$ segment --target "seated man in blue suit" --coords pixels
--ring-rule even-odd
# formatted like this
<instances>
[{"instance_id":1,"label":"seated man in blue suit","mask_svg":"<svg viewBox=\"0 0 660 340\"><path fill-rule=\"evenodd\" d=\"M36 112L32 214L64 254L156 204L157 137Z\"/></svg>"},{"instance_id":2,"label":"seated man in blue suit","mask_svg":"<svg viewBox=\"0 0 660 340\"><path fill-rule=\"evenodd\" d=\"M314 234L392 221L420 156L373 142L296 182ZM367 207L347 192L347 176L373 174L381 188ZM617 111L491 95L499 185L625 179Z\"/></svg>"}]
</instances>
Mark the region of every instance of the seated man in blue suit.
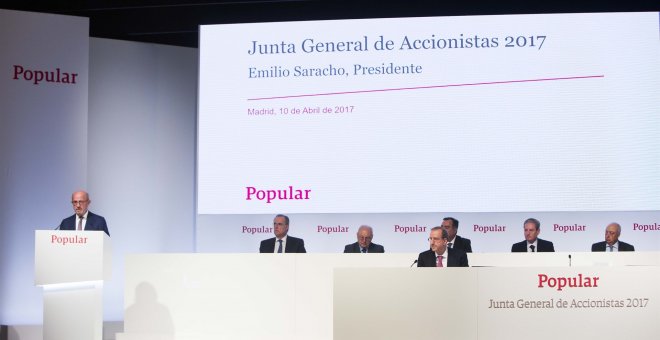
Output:
<instances>
[{"instance_id":1,"label":"seated man in blue suit","mask_svg":"<svg viewBox=\"0 0 660 340\"><path fill-rule=\"evenodd\" d=\"M91 201L87 192L83 191L78 191L73 193L71 203L72 203L75 214L63 220L57 229L64 230L104 231L110 237L105 218L89 211L88 208Z\"/></svg>"},{"instance_id":2,"label":"seated man in blue suit","mask_svg":"<svg viewBox=\"0 0 660 340\"><path fill-rule=\"evenodd\" d=\"M277 214L273 221L273 228L275 237L261 241L259 252L262 253L306 253L303 239L288 236L289 224L289 218L285 215Z\"/></svg>"},{"instance_id":3,"label":"seated man in blue suit","mask_svg":"<svg viewBox=\"0 0 660 340\"><path fill-rule=\"evenodd\" d=\"M532 218L528 218L524 223L524 232L525 240L521 242L513 244L511 250L513 252L554 252L554 246L552 242L544 240L538 238L540 231L540 222L536 219Z\"/></svg>"},{"instance_id":4,"label":"seated man in blue suit","mask_svg":"<svg viewBox=\"0 0 660 340\"><path fill-rule=\"evenodd\" d=\"M621 232L621 228L620 224L616 223L611 223L606 227L605 236L605 241L600 242L592 244L592 252L614 252L631 251L635 251L634 246L619 240L619 237Z\"/></svg>"},{"instance_id":5,"label":"seated man in blue suit","mask_svg":"<svg viewBox=\"0 0 660 340\"><path fill-rule=\"evenodd\" d=\"M468 261L467 254L463 251L459 249L452 249L447 246L448 240L448 233L442 226L432 227L429 239L431 249L423 252L419 254L417 262L417 267L468 267Z\"/></svg>"},{"instance_id":6,"label":"seated man in blue suit","mask_svg":"<svg viewBox=\"0 0 660 340\"><path fill-rule=\"evenodd\" d=\"M384 246L376 244L371 242L373 238L373 229L367 225L363 225L358 228L357 234L357 242L350 244L345 246L344 253L384 253Z\"/></svg>"}]
</instances>

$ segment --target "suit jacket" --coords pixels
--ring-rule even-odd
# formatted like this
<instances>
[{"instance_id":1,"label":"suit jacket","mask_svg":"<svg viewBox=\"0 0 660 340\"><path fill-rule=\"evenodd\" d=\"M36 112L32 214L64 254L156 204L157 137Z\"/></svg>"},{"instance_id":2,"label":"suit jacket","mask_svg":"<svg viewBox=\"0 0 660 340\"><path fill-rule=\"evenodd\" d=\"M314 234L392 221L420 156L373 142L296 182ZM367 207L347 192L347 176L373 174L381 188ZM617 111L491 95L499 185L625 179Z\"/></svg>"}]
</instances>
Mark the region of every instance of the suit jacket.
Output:
<instances>
[{"instance_id":1,"label":"suit jacket","mask_svg":"<svg viewBox=\"0 0 660 340\"><path fill-rule=\"evenodd\" d=\"M554 246L552 242L540 239L537 238L537 249L535 249L535 252L554 252ZM512 245L511 252L527 252L527 242L525 239L524 241L516 243Z\"/></svg>"},{"instance_id":2,"label":"suit jacket","mask_svg":"<svg viewBox=\"0 0 660 340\"><path fill-rule=\"evenodd\" d=\"M110 236L106 222L106 220L101 216L88 211L87 220L85 226L85 231L91 231L95 230L99 231L103 231L109 236ZM76 216L75 214L62 220L61 224L59 225L58 229L63 230L76 230Z\"/></svg>"},{"instance_id":3,"label":"suit jacket","mask_svg":"<svg viewBox=\"0 0 660 340\"><path fill-rule=\"evenodd\" d=\"M606 250L606 243L607 242L603 241L602 242L594 243L592 246L591 251L594 252L605 252ZM634 246L630 244L623 242L619 240L618 243L618 251L635 251Z\"/></svg>"},{"instance_id":4,"label":"suit jacket","mask_svg":"<svg viewBox=\"0 0 660 340\"><path fill-rule=\"evenodd\" d=\"M449 248L448 249L447 267L469 267L468 262L467 254L461 250L457 249ZM419 254L417 263L417 267L436 267L436 256L434 250L428 250Z\"/></svg>"},{"instance_id":5,"label":"suit jacket","mask_svg":"<svg viewBox=\"0 0 660 340\"><path fill-rule=\"evenodd\" d=\"M286 253L306 253L303 239L298 238L287 235L286 245L284 251ZM275 237L261 241L259 252L262 253L274 253L275 249L276 238Z\"/></svg>"},{"instance_id":6,"label":"suit jacket","mask_svg":"<svg viewBox=\"0 0 660 340\"><path fill-rule=\"evenodd\" d=\"M345 246L344 253L361 253L361 250L358 242L354 242L356 243L350 244ZM384 253L384 246L373 243L370 243L369 247L367 249L369 254L370 253Z\"/></svg>"},{"instance_id":7,"label":"suit jacket","mask_svg":"<svg viewBox=\"0 0 660 340\"><path fill-rule=\"evenodd\" d=\"M462 251L471 253L472 252L471 243L470 239L464 238L458 235L457 234L454 240L453 245L451 249L457 249L462 250Z\"/></svg>"}]
</instances>

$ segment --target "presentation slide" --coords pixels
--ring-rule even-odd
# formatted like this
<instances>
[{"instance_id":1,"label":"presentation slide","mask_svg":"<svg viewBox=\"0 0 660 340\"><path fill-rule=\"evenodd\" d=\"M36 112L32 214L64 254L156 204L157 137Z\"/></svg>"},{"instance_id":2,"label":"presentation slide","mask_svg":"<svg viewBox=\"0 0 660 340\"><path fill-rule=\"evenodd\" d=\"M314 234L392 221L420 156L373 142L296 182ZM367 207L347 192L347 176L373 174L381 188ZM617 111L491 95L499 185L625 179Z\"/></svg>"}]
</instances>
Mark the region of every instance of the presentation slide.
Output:
<instances>
[{"instance_id":1,"label":"presentation slide","mask_svg":"<svg viewBox=\"0 0 660 340\"><path fill-rule=\"evenodd\" d=\"M200 63L198 212L202 214L291 213L407 212L474 211L660 210L660 119L658 101L660 97L659 18L657 13L613 14L531 15L349 20L201 26Z\"/></svg>"},{"instance_id":2,"label":"presentation slide","mask_svg":"<svg viewBox=\"0 0 660 340\"><path fill-rule=\"evenodd\" d=\"M405 18L210 25L200 27L200 52L197 201L198 227L247 226L244 217L262 214L257 224L270 225L274 213L310 215L331 214L416 214L443 212L466 213L660 211L660 105L660 34L658 13L603 13Z\"/></svg>"}]
</instances>

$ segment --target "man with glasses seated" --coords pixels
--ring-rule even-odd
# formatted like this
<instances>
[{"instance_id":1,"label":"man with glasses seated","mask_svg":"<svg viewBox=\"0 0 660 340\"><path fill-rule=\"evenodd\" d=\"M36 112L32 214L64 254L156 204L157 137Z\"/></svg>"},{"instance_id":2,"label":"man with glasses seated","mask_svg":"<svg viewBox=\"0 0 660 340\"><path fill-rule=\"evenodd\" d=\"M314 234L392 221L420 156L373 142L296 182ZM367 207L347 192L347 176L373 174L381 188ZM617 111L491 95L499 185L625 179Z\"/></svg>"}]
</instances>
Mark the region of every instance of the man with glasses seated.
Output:
<instances>
[{"instance_id":1,"label":"man with glasses seated","mask_svg":"<svg viewBox=\"0 0 660 340\"><path fill-rule=\"evenodd\" d=\"M463 250L449 248L447 247L448 239L448 231L441 226L432 227L429 239L431 249L420 253L417 262L417 267L469 267L467 254Z\"/></svg>"}]
</instances>

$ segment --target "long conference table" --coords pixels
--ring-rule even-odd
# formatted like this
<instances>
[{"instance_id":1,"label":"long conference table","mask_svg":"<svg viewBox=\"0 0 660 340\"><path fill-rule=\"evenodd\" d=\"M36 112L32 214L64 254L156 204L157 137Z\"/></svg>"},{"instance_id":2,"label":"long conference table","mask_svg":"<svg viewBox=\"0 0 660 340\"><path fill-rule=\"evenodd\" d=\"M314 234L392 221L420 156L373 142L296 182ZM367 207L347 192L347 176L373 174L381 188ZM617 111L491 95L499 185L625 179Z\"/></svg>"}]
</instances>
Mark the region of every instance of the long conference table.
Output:
<instances>
[{"instance_id":1,"label":"long conference table","mask_svg":"<svg viewBox=\"0 0 660 340\"><path fill-rule=\"evenodd\" d=\"M481 253L469 254L470 268L411 268L417 254L144 254L128 255L126 267L124 332L116 335L118 340L180 339L185 340L220 339L298 339L302 340L345 339L545 339L657 339L660 329L660 252L612 253Z\"/></svg>"}]
</instances>

